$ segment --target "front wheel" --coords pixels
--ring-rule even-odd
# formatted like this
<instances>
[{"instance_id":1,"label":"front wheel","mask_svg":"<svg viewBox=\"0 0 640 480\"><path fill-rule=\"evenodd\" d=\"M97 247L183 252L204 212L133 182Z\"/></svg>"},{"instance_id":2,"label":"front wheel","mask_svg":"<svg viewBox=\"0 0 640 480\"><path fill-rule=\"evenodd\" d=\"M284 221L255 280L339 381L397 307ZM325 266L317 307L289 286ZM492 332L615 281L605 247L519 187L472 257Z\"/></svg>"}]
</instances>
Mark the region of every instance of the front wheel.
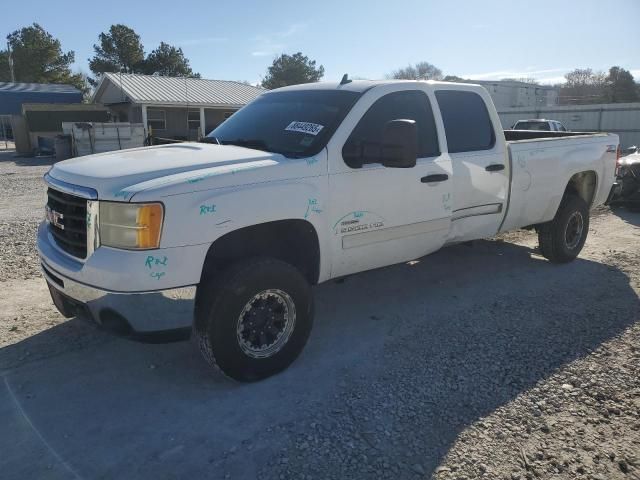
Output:
<instances>
[{"instance_id":1,"label":"front wheel","mask_svg":"<svg viewBox=\"0 0 640 480\"><path fill-rule=\"evenodd\" d=\"M582 249L587 237L589 226L589 213L587 204L583 199L575 195L569 195L563 199L554 219L549 222L538 226L539 247L543 256L554 263L566 263L575 259Z\"/></svg>"},{"instance_id":2,"label":"front wheel","mask_svg":"<svg viewBox=\"0 0 640 480\"><path fill-rule=\"evenodd\" d=\"M229 377L241 381L256 381L272 375L288 367L300 354L309 336L313 320L313 298L309 283L295 267L276 259L253 259L236 264L213 279L200 285L194 328L194 336L206 361Z\"/></svg>"}]
</instances>

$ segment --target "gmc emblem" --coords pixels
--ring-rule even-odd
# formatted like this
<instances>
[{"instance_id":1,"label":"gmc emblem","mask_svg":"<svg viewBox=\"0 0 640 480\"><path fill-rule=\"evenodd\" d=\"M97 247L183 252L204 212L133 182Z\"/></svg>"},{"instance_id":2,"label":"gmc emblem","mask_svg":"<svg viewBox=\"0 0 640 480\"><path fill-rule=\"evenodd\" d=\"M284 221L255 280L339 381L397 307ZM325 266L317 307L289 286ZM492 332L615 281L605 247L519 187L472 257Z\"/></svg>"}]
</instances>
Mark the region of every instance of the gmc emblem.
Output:
<instances>
[{"instance_id":1,"label":"gmc emblem","mask_svg":"<svg viewBox=\"0 0 640 480\"><path fill-rule=\"evenodd\" d=\"M51 209L48 205L45 207L46 213L46 218L49 223L62 230L64 230L64 226L61 221L65 218L63 214Z\"/></svg>"}]
</instances>

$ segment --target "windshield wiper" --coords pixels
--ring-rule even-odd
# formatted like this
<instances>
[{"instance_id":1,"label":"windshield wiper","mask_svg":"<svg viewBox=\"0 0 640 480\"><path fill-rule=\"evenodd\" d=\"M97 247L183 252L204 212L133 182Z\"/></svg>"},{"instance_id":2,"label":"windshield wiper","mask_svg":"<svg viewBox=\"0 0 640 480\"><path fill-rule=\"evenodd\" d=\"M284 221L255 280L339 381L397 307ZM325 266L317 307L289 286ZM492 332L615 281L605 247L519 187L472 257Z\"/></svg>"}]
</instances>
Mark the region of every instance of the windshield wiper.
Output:
<instances>
[{"instance_id":1,"label":"windshield wiper","mask_svg":"<svg viewBox=\"0 0 640 480\"><path fill-rule=\"evenodd\" d=\"M213 136L205 136L198 141L201 143L205 143L216 144L221 145L221 143L217 137Z\"/></svg>"}]
</instances>

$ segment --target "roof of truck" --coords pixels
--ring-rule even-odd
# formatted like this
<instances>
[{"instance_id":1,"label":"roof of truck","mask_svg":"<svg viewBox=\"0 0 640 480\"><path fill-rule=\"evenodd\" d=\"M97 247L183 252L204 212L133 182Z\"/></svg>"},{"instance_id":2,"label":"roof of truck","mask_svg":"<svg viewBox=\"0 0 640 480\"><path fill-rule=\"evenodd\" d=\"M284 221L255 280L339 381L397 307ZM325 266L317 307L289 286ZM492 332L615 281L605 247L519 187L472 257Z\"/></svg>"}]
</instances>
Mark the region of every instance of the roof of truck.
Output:
<instances>
[{"instance_id":1,"label":"roof of truck","mask_svg":"<svg viewBox=\"0 0 640 480\"><path fill-rule=\"evenodd\" d=\"M475 85L467 83L440 82L430 80L426 81L422 80L402 80L389 79L385 80L353 80L347 83L341 85L340 82L321 82L301 84L279 88L274 91L319 90L344 90L362 93L376 86L398 83L427 83L431 85L459 85L464 87L475 86Z\"/></svg>"}]
</instances>

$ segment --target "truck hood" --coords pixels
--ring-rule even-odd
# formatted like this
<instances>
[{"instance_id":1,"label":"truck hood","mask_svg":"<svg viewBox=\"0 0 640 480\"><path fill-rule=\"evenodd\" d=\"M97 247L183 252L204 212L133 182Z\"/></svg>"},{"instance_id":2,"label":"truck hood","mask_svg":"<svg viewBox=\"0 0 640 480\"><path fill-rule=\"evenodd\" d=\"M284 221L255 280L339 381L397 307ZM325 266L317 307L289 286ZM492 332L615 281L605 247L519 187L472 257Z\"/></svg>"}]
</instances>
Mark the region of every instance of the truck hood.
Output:
<instances>
[{"instance_id":1,"label":"truck hood","mask_svg":"<svg viewBox=\"0 0 640 480\"><path fill-rule=\"evenodd\" d=\"M205 184L210 185L215 176L215 187L231 186L235 184L248 183L251 179L236 174L260 169L260 179L265 180L286 178L283 174L289 169L277 168L277 173L266 175L264 169L275 170L267 167L281 166L288 161L294 161L281 155L242 147L197 143L176 144L123 150L76 158L55 164L49 172L50 177L72 184L96 189L99 199L114 200L130 200L135 194L144 190L173 187L171 194L177 193L175 186L182 186L182 190L192 190Z\"/></svg>"}]
</instances>

